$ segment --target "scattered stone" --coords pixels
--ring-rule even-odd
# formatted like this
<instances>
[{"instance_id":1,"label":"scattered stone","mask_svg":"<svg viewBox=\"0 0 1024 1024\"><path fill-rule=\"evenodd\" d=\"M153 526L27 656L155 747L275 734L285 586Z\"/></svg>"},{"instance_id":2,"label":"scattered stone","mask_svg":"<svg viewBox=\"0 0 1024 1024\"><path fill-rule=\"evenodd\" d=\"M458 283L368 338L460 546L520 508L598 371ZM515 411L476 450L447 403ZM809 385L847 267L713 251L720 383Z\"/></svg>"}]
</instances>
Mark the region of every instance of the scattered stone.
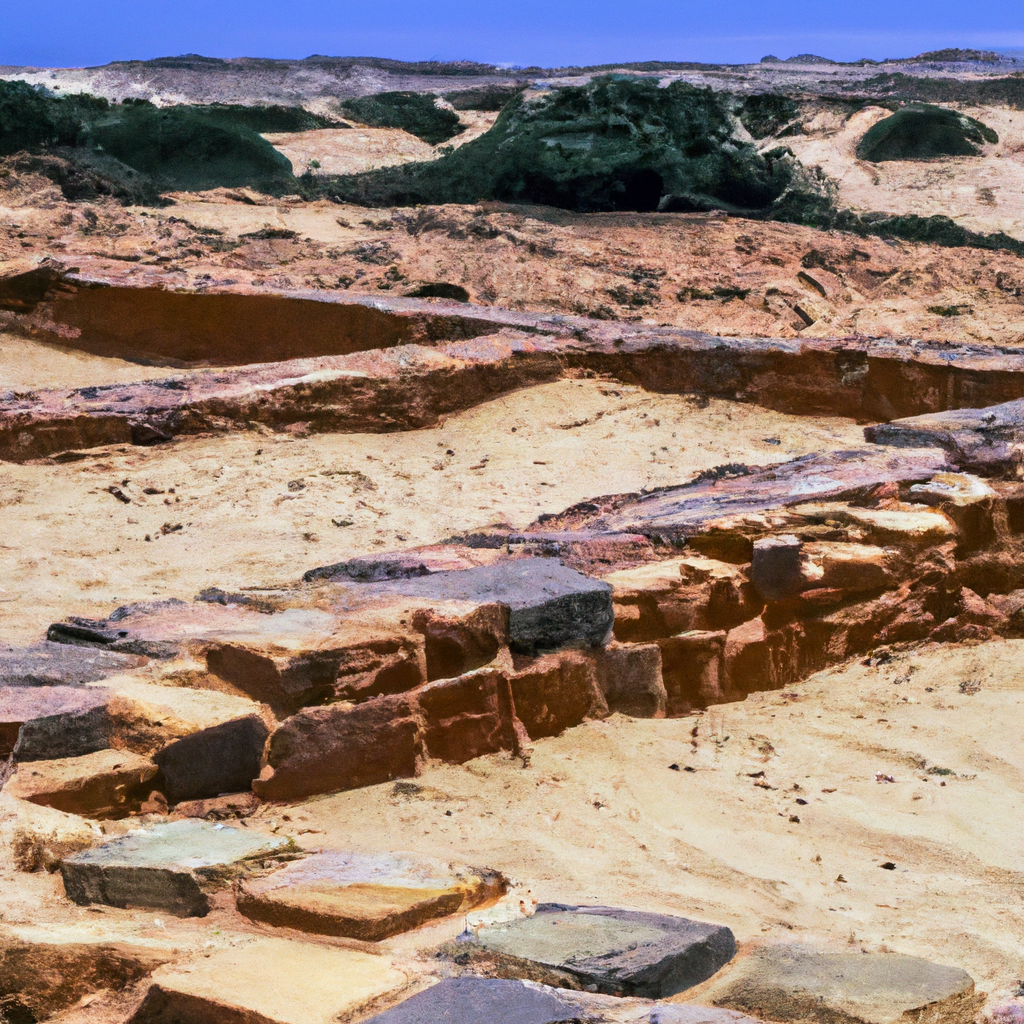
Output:
<instances>
[{"instance_id":1,"label":"scattered stone","mask_svg":"<svg viewBox=\"0 0 1024 1024\"><path fill-rule=\"evenodd\" d=\"M17 799L8 793L6 785L0 796L0 845L6 846L16 871L31 872L42 870L55 871L64 858L97 845L105 839L100 826L79 816Z\"/></svg>"},{"instance_id":2,"label":"scattered stone","mask_svg":"<svg viewBox=\"0 0 1024 1024\"><path fill-rule=\"evenodd\" d=\"M672 916L597 907L575 907L542 903L532 916L479 929L475 941L491 952L553 970L556 985L559 975L569 974L583 986L596 986L596 990L607 994L665 998L705 981L733 957L736 945L730 929Z\"/></svg>"},{"instance_id":3,"label":"scattered stone","mask_svg":"<svg viewBox=\"0 0 1024 1024\"><path fill-rule=\"evenodd\" d=\"M292 847L290 840L262 835L254 832L187 818L140 830L63 860L60 867L68 897L77 904L100 903L120 907L139 907L162 910L180 916L205 916L209 909L208 894L229 884L231 880L252 870L262 861L283 856L290 859Z\"/></svg>"},{"instance_id":4,"label":"scattered stone","mask_svg":"<svg viewBox=\"0 0 1024 1024\"><path fill-rule=\"evenodd\" d=\"M239 911L254 920L317 934L339 935L373 942L418 926L432 919L466 911L505 892L506 882L495 873L404 854L321 853L290 864L268 876L241 882L237 899Z\"/></svg>"},{"instance_id":5,"label":"scattered stone","mask_svg":"<svg viewBox=\"0 0 1024 1024\"><path fill-rule=\"evenodd\" d=\"M260 799L252 791L232 794L206 799L180 802L174 807L173 812L175 816L205 819L215 821L246 818L252 815L260 805Z\"/></svg>"},{"instance_id":6,"label":"scattered stone","mask_svg":"<svg viewBox=\"0 0 1024 1024\"><path fill-rule=\"evenodd\" d=\"M132 670L145 664L146 658L88 647L77 647L47 641L27 648L0 648L0 686L76 686Z\"/></svg>"},{"instance_id":7,"label":"scattered stone","mask_svg":"<svg viewBox=\"0 0 1024 1024\"><path fill-rule=\"evenodd\" d=\"M523 558L457 572L440 572L428 576L378 585L382 592L445 601L462 601L480 604L504 604L510 608L509 635L512 649L527 654L570 647L598 647L608 638L614 619L610 586L568 568L556 560L545 558Z\"/></svg>"},{"instance_id":8,"label":"scattered stone","mask_svg":"<svg viewBox=\"0 0 1024 1024\"><path fill-rule=\"evenodd\" d=\"M35 761L22 764L11 781L5 787L5 792L14 797L69 813L95 818L111 818L122 817L137 809L150 790L146 786L158 772L158 766L148 759L128 751L117 751L109 749L82 756L49 761Z\"/></svg>"},{"instance_id":9,"label":"scattered stone","mask_svg":"<svg viewBox=\"0 0 1024 1024\"><path fill-rule=\"evenodd\" d=\"M974 981L962 970L899 954L830 953L799 945L763 946L744 958L701 994L701 1000L773 1021L845 1021L851 1024L892 1024L919 1020L928 1024L970 1024L984 997L975 994Z\"/></svg>"},{"instance_id":10,"label":"scattered stone","mask_svg":"<svg viewBox=\"0 0 1024 1024\"><path fill-rule=\"evenodd\" d=\"M403 696L378 697L360 705L341 704L305 709L284 721L271 736L267 766L252 786L259 798L270 800L292 800L315 794L362 787L415 775L422 755L422 727L410 698Z\"/></svg>"},{"instance_id":11,"label":"scattered stone","mask_svg":"<svg viewBox=\"0 0 1024 1024\"><path fill-rule=\"evenodd\" d=\"M331 1024L340 1018L347 1019L371 1003L400 992L409 982L408 976L383 957L346 949L261 937L249 943L216 950L188 962L162 967L153 973L151 988L129 1024L280 1024Z\"/></svg>"}]
</instances>

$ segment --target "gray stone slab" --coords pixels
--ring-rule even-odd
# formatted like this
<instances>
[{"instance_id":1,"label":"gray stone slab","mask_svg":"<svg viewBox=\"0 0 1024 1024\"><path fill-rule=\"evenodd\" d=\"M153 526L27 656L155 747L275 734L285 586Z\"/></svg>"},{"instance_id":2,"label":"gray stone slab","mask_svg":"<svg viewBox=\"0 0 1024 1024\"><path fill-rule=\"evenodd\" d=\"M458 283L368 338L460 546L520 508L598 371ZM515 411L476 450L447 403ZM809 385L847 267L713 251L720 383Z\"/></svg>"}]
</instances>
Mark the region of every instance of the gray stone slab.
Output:
<instances>
[{"instance_id":1,"label":"gray stone slab","mask_svg":"<svg viewBox=\"0 0 1024 1024\"><path fill-rule=\"evenodd\" d=\"M250 872L263 860L291 856L291 840L195 819L185 819L143 829L65 859L60 866L67 896L77 904L100 903L120 907L138 907L161 910L180 916L205 916L209 909L208 894L229 884L234 879Z\"/></svg>"},{"instance_id":2,"label":"gray stone slab","mask_svg":"<svg viewBox=\"0 0 1024 1024\"><path fill-rule=\"evenodd\" d=\"M701 994L702 1000L769 1020L780 1021L804 1020L833 1024L836 1020L854 1024L890 1024L911 1020L925 1024L970 1024L982 1000L976 995L973 979L960 968L936 964L919 958L891 953L831 953L800 945L764 946L739 962Z\"/></svg>"},{"instance_id":3,"label":"gray stone slab","mask_svg":"<svg viewBox=\"0 0 1024 1024\"><path fill-rule=\"evenodd\" d=\"M367 1020L363 1024L554 1024L581 1020L577 1009L560 999L556 990L515 980L473 978L465 977L446 979L390 1009Z\"/></svg>"},{"instance_id":4,"label":"gray stone slab","mask_svg":"<svg viewBox=\"0 0 1024 1024\"><path fill-rule=\"evenodd\" d=\"M107 707L110 692L104 687L47 686L43 687L0 686L0 757L6 758L13 752L17 761L49 760L85 755L109 747L110 719Z\"/></svg>"},{"instance_id":5,"label":"gray stone slab","mask_svg":"<svg viewBox=\"0 0 1024 1024\"><path fill-rule=\"evenodd\" d=\"M101 680L110 676L136 668L145 663L145 658L88 647L75 647L48 641L25 648L0 647L0 686L76 686Z\"/></svg>"},{"instance_id":6,"label":"gray stone slab","mask_svg":"<svg viewBox=\"0 0 1024 1024\"><path fill-rule=\"evenodd\" d=\"M555 977L569 973L586 986L594 986L600 992L616 995L633 995L659 999L681 992L708 979L733 957L736 943L729 928L678 917L603 907L578 907L543 903L531 917L483 928L477 933L476 942L491 952L551 969Z\"/></svg>"},{"instance_id":7,"label":"gray stone slab","mask_svg":"<svg viewBox=\"0 0 1024 1024\"><path fill-rule=\"evenodd\" d=\"M579 646L599 646L608 639L614 618L610 585L577 572L553 558L525 558L463 570L449 571L374 585L382 592L429 599L505 604L510 608L510 637L512 649L525 653Z\"/></svg>"},{"instance_id":8,"label":"gray stone slab","mask_svg":"<svg viewBox=\"0 0 1024 1024\"><path fill-rule=\"evenodd\" d=\"M802 543L796 536L782 535L760 539L754 542L750 573L751 581L763 597L769 600L783 600L796 596L805 586L801 568Z\"/></svg>"}]
</instances>

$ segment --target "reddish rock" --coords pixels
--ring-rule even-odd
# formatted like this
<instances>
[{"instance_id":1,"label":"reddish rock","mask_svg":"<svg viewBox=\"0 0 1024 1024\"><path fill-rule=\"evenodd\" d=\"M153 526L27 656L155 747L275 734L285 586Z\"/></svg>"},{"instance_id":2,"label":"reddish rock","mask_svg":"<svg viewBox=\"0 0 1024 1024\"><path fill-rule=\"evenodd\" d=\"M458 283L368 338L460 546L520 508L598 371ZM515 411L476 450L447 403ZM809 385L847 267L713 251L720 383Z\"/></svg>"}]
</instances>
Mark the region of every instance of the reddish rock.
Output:
<instances>
[{"instance_id":1,"label":"reddish rock","mask_svg":"<svg viewBox=\"0 0 1024 1024\"><path fill-rule=\"evenodd\" d=\"M662 676L662 661L661 650L657 644L625 644L614 642L593 654L599 685L608 705L609 712L617 712L639 718L663 718L666 712L667 696Z\"/></svg>"},{"instance_id":2,"label":"reddish rock","mask_svg":"<svg viewBox=\"0 0 1024 1024\"><path fill-rule=\"evenodd\" d=\"M666 713L670 718L684 715L696 708L701 708L720 701L723 693L722 664L726 635L724 631L693 631L658 641L662 659L662 674L667 695Z\"/></svg>"},{"instance_id":3,"label":"reddish rock","mask_svg":"<svg viewBox=\"0 0 1024 1024\"><path fill-rule=\"evenodd\" d=\"M485 604L463 615L442 609L418 609L413 614L412 627L425 638L426 677L430 680L450 678L489 664L509 642L509 607L499 604Z\"/></svg>"},{"instance_id":4,"label":"reddish rock","mask_svg":"<svg viewBox=\"0 0 1024 1024\"><path fill-rule=\"evenodd\" d=\"M407 696L383 696L358 705L341 704L305 709L285 720L271 736L267 768L253 784L253 790L260 798L270 800L292 800L315 794L356 788L416 775L422 754L422 727L412 699Z\"/></svg>"},{"instance_id":5,"label":"reddish rock","mask_svg":"<svg viewBox=\"0 0 1024 1024\"><path fill-rule=\"evenodd\" d=\"M531 740L555 735L590 718L601 718L608 714L608 706L599 686L593 659L580 652L563 652L532 659L516 659L514 670L509 675L516 716L521 720Z\"/></svg>"},{"instance_id":6,"label":"reddish rock","mask_svg":"<svg viewBox=\"0 0 1024 1024\"><path fill-rule=\"evenodd\" d=\"M766 626L761 618L756 618L729 631L725 638L724 653L724 669L725 687L730 695L744 696L757 691L772 688L774 682L772 653Z\"/></svg>"},{"instance_id":7,"label":"reddish rock","mask_svg":"<svg viewBox=\"0 0 1024 1024\"><path fill-rule=\"evenodd\" d=\"M427 756L454 763L461 763L484 754L502 750L515 750L516 742L508 693L508 682L500 670L484 668L455 678L438 680L422 687L413 695L424 721L424 740Z\"/></svg>"}]
</instances>

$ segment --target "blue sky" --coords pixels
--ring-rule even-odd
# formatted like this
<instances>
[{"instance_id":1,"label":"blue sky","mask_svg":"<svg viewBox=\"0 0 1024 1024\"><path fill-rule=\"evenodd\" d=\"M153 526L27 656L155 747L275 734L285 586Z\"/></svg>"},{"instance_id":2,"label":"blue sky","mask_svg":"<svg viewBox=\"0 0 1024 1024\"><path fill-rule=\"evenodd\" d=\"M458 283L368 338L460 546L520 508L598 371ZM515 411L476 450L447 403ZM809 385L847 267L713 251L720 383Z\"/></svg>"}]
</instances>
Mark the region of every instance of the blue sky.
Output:
<instances>
[{"instance_id":1,"label":"blue sky","mask_svg":"<svg viewBox=\"0 0 1024 1024\"><path fill-rule=\"evenodd\" d=\"M697 0L371 0L63 0L0 0L0 65L79 66L192 52L212 56L304 57L312 54L385 56L401 59L472 59L494 63L558 65L653 59L737 62L755 60L768 53L783 57L808 51L843 60L905 56L945 46L1024 47L1024 4L1019 0Z\"/></svg>"}]
</instances>

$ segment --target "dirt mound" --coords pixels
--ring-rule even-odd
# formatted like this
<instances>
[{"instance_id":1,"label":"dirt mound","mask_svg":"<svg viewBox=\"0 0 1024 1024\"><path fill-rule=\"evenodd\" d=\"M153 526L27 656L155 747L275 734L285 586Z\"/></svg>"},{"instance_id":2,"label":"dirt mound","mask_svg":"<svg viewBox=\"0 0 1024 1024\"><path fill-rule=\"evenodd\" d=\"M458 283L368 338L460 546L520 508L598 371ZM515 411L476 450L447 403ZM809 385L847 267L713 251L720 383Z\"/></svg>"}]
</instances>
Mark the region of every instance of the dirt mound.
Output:
<instances>
[{"instance_id":1,"label":"dirt mound","mask_svg":"<svg viewBox=\"0 0 1024 1024\"><path fill-rule=\"evenodd\" d=\"M985 143L996 144L999 140L997 133L981 122L948 109L922 104L913 104L874 125L864 136L856 151L858 158L875 162L894 160L922 160L945 156L978 156L981 151L979 147Z\"/></svg>"}]
</instances>

